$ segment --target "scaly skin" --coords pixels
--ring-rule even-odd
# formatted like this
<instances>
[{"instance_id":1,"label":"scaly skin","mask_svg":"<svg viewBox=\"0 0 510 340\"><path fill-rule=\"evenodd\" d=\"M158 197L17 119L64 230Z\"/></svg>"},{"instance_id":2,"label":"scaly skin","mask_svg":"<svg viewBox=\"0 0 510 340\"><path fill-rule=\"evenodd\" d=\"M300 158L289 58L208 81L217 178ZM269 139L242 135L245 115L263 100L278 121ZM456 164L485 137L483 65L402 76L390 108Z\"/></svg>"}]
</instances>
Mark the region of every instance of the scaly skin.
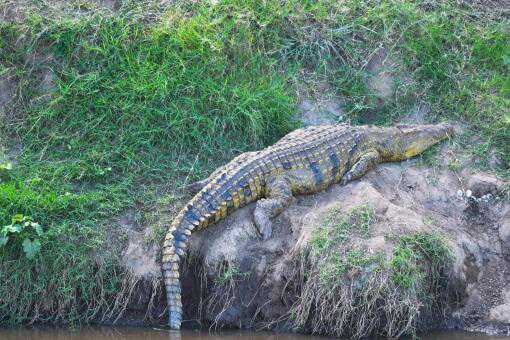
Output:
<instances>
[{"instance_id":1,"label":"scaly skin","mask_svg":"<svg viewBox=\"0 0 510 340\"><path fill-rule=\"evenodd\" d=\"M313 193L326 189L329 185L339 182L343 185L350 181L361 177L378 163L405 160L416 155L452 134L452 130L447 124L414 126L406 125L384 128L369 126L329 125L308 127L291 132L274 145L261 151L242 154L223 167L214 172L208 179L195 184L194 188L200 190L172 222L164 241L162 262L169 312L169 326L173 329L180 329L182 314L181 292L179 276L179 268L180 258L184 256L189 238L193 230L202 229L224 218L233 211L253 201L257 201L254 216L255 225L264 240L271 236L271 219L288 206L293 195Z\"/></svg>"}]
</instances>

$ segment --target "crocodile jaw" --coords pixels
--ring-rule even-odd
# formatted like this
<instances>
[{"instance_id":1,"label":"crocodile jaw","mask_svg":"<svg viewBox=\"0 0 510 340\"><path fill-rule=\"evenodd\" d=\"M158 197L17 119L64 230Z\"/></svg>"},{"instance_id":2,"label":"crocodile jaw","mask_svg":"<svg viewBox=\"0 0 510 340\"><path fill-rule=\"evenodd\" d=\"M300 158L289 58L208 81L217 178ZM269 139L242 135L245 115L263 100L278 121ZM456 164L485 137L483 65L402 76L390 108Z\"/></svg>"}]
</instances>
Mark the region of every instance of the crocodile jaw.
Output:
<instances>
[{"instance_id":1,"label":"crocodile jaw","mask_svg":"<svg viewBox=\"0 0 510 340\"><path fill-rule=\"evenodd\" d=\"M435 144L453 135L453 128L447 124L438 124L434 125L400 125L394 128L394 132L385 137L390 139L383 140L380 144L382 153L386 161L400 161L411 158L421 153Z\"/></svg>"}]
</instances>

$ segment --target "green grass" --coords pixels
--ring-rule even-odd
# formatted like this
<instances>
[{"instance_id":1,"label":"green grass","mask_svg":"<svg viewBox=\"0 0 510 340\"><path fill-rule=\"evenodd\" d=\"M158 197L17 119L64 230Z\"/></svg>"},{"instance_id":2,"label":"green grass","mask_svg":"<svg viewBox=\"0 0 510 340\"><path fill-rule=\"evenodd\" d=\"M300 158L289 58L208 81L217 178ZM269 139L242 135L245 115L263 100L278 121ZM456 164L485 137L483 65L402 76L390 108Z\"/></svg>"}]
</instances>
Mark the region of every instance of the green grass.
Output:
<instances>
[{"instance_id":1,"label":"green grass","mask_svg":"<svg viewBox=\"0 0 510 340\"><path fill-rule=\"evenodd\" d=\"M99 269L89 254L102 251L108 243L106 235L122 233L117 224L118 215L131 208L150 215L162 193L171 193L174 205L187 198L179 190L186 182L199 179L236 154L268 145L300 124L294 119L304 73L330 85L333 92L344 100L347 122L389 124L406 117L419 102L427 102L431 110L425 121L451 120L466 123L467 133L455 140L459 152L477 157L479 166L486 167L492 150L505 162L501 173L507 173L510 161L509 70L510 61L508 21L499 11L462 6L453 1L435 1L426 6L417 2L379 1L249 1L225 0L216 2L178 3L164 9L152 2L122 2L119 12L105 12L86 2L71 2L62 10L33 0L20 7L22 21L0 24L0 78L12 81L13 97L0 120L0 143L10 150L22 146L13 169L2 169L0 185L0 227L8 225L15 214L29 216L44 227L40 257L31 262L19 257L19 246L0 249L1 275L12 279L7 286L10 294L0 294L0 323L25 323L31 321L78 322L88 320L96 305L90 291L101 291L102 274L113 279L104 288L114 297L124 274L118 270L118 254L109 251ZM355 230L363 237L370 235L371 211L362 210L345 219L337 219L332 232L324 228L314 239L318 250L327 248L332 239L341 242ZM369 85L376 75L368 69L368 60L383 48L393 65L391 94L384 98ZM39 311L27 307L41 290L57 292L47 298L73 302ZM90 268L98 269L99 276L86 284L72 277L81 272L91 275ZM436 164L434 151L424 157L427 163ZM12 307L23 292L27 296L17 309ZM479 143L472 143L470 137L480 135ZM96 241L81 244L87 236ZM457 171L461 165L452 163L451 167ZM0 4L0 11L11 4Z\"/></svg>"},{"instance_id":2,"label":"green grass","mask_svg":"<svg viewBox=\"0 0 510 340\"><path fill-rule=\"evenodd\" d=\"M313 232L309 242L300 254L295 254L293 275L283 296L293 297L293 303L288 314L289 319L298 330L302 331L346 337L359 338L376 335L388 337L399 337L406 334L415 335L423 325L423 321L432 319L445 312L453 298L449 289L449 283L453 262L453 256L447 243L441 235L428 233L415 233L387 236L387 245L375 253L365 239L371 235L374 221L373 211L366 206L358 206L343 214L334 208L326 217L329 224L319 226Z\"/></svg>"},{"instance_id":3,"label":"green grass","mask_svg":"<svg viewBox=\"0 0 510 340\"><path fill-rule=\"evenodd\" d=\"M391 272L391 278L394 284L401 289L416 292L424 304L425 308L436 308L440 306L446 307L447 303L443 294L447 293L449 275L454 257L444 238L438 234L419 233L412 235L405 235L398 237L398 242L393 251L393 255L389 265ZM438 294L430 294L431 291Z\"/></svg>"},{"instance_id":4,"label":"green grass","mask_svg":"<svg viewBox=\"0 0 510 340\"><path fill-rule=\"evenodd\" d=\"M312 235L311 242L314 254L321 254L326 252L329 248L345 241L353 234L361 236L365 238L370 236L371 230L371 226L374 220L374 214L373 207L367 204L351 207L347 212L342 212L339 207L333 207L326 213L321 226L315 230Z\"/></svg>"},{"instance_id":5,"label":"green grass","mask_svg":"<svg viewBox=\"0 0 510 340\"><path fill-rule=\"evenodd\" d=\"M33 309L24 314L9 307L24 290L29 298L19 302L23 309L40 290L59 284L77 306L73 319L88 320L89 309L86 304L93 298L77 280L52 282L49 277L68 277L69 267L87 274L95 267L88 255L104 246L106 230L118 228L118 224L108 225L123 211L136 205L146 210L156 199L156 188L178 191L185 178L194 179L203 176L215 166L242 151L261 147L273 142L296 125L292 118L294 103L286 88L284 75L273 71L273 62L255 48L247 50L243 40L233 41L230 32L237 21L226 16L214 21L210 18L221 14L197 11L194 16L173 17L174 23L146 25L135 20L113 17L94 17L76 22L60 21L36 17L25 23L29 27L2 26L2 65L19 79L28 81L18 97L23 106L13 109L14 118L4 127L4 133L23 145L23 151L10 175L11 179L0 184L0 225L9 224L12 215L21 213L31 217L45 227L48 234L42 243L41 258L35 262L14 264L9 260L17 254L6 250L1 253L2 272L11 277L41 267L45 275L39 283L26 278L24 286L5 285L14 291L0 296L0 322L67 321L65 311L58 314L51 308L33 316ZM54 88L49 98L41 102L31 100L39 89L27 79L36 71L26 69L23 60L33 52L51 56L50 67L54 76ZM99 241L84 248L72 234L85 237L89 228L96 230ZM105 272L118 270L113 264L120 254L112 254L102 268ZM26 34L13 52L17 29L25 29ZM249 32L251 21L238 24L237 29ZM63 300L59 294L49 294L48 299ZM258 44L263 37L253 36L253 44ZM92 280L88 283L92 290L99 282Z\"/></svg>"},{"instance_id":6,"label":"green grass","mask_svg":"<svg viewBox=\"0 0 510 340\"><path fill-rule=\"evenodd\" d=\"M320 259L321 263L319 274L321 281L325 284L330 284L335 285L339 283L338 278L344 274L352 270L361 270L368 265L378 261L378 256L366 256L361 251L354 249L343 250L342 244L347 242L354 236L365 238L369 237L371 233L371 227L374 221L374 212L372 207L368 205L359 205L351 208L344 213L337 207L333 207L326 213L321 225L313 231L310 241L310 249L306 249L304 252L311 251L312 256Z\"/></svg>"}]
</instances>

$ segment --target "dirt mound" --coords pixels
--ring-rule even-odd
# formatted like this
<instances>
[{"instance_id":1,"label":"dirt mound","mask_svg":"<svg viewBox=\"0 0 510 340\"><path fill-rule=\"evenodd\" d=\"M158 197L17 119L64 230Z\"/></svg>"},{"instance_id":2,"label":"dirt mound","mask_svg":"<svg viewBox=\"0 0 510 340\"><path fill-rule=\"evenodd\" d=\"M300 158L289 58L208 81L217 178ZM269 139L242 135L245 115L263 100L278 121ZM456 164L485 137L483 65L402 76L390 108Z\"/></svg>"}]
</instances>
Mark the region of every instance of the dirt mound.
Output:
<instances>
[{"instance_id":1,"label":"dirt mound","mask_svg":"<svg viewBox=\"0 0 510 340\"><path fill-rule=\"evenodd\" d=\"M190 262L184 276L184 303L188 319L204 321L216 326L242 327L268 327L357 336L373 333L392 335L434 327L460 327L466 329L496 329L507 332L510 327L510 256L509 228L510 210L506 189L507 183L489 175L461 173L420 167L417 160L405 163L381 165L361 179L345 186L334 185L325 192L314 195L297 197L289 208L275 220L273 237L263 243L256 234L252 219L253 204L238 211L224 221L192 236Z\"/></svg>"}]
</instances>

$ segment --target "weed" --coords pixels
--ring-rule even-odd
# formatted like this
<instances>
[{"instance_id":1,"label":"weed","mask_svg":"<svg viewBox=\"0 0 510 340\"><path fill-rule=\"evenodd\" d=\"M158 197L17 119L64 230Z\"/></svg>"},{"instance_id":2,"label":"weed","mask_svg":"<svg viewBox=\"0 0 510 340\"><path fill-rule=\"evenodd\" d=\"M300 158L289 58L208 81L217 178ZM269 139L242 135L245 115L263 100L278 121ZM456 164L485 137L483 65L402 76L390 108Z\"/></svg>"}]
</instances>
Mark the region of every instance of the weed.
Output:
<instances>
[{"instance_id":1,"label":"weed","mask_svg":"<svg viewBox=\"0 0 510 340\"><path fill-rule=\"evenodd\" d=\"M234 265L230 265L223 271L218 276L216 282L217 285L222 285L233 280L241 280L246 278L250 276L252 274L249 272L241 272L239 268L238 267Z\"/></svg>"},{"instance_id":2,"label":"weed","mask_svg":"<svg viewBox=\"0 0 510 340\"><path fill-rule=\"evenodd\" d=\"M322 220L323 226L315 230L310 241L315 254L320 254L322 253L332 246L347 240L351 231L359 234L363 237L368 237L371 231L370 227L374 221L374 213L373 208L369 205L360 205L350 208L345 214L337 207L332 208L326 213L323 222Z\"/></svg>"},{"instance_id":3,"label":"weed","mask_svg":"<svg viewBox=\"0 0 510 340\"><path fill-rule=\"evenodd\" d=\"M392 280L398 286L402 287L405 289L411 289L418 285L423 278L423 274L417 264L417 254L411 249L406 247L398 246L393 253L393 257L390 264L393 272Z\"/></svg>"},{"instance_id":4,"label":"weed","mask_svg":"<svg viewBox=\"0 0 510 340\"><path fill-rule=\"evenodd\" d=\"M33 222L29 216L24 216L20 214L12 216L11 224L4 226L0 229L0 248L5 247L9 244L18 247L20 243L22 249L28 259L33 259L39 252L41 247L40 238L44 234L42 226L37 222ZM6 249L5 251L10 251Z\"/></svg>"},{"instance_id":5,"label":"weed","mask_svg":"<svg viewBox=\"0 0 510 340\"><path fill-rule=\"evenodd\" d=\"M462 169L462 165L459 159L455 158L448 161L448 168L452 171L456 173L457 173Z\"/></svg>"},{"instance_id":6,"label":"weed","mask_svg":"<svg viewBox=\"0 0 510 340\"><path fill-rule=\"evenodd\" d=\"M418 156L420 166L432 168L436 168L440 166L440 161L438 157L437 156L439 152L440 148L440 145L435 145L426 150Z\"/></svg>"}]
</instances>

